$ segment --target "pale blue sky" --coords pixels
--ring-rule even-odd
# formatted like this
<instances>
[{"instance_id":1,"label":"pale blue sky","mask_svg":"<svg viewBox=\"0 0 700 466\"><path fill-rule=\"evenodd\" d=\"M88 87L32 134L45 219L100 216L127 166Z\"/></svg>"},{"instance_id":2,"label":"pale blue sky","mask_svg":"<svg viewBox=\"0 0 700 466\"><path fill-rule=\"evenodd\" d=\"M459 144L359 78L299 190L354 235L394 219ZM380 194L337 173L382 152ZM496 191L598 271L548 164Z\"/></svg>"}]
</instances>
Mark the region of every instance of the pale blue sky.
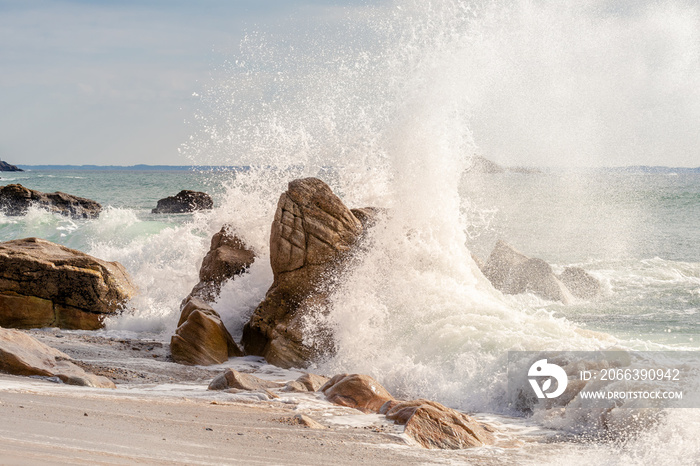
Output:
<instances>
[{"instance_id":1,"label":"pale blue sky","mask_svg":"<svg viewBox=\"0 0 700 466\"><path fill-rule=\"evenodd\" d=\"M281 38L288 31L330 23L340 24L374 4L388 4L393 0L102 0L0 0L0 158L14 164L190 164L177 150L195 130L189 125L203 105L195 95L214 83L229 59L234 61L245 32L275 32ZM463 2L497 6L496 20L482 20L482 34L462 58L465 62L463 78L471 109L470 127L480 153L501 163L520 165L565 165L573 159L580 165L700 165L700 6L695 0L531 0L527 1L435 0L434 4ZM330 40L362 40L338 32ZM396 6L420 4L420 0L396 0Z\"/></svg>"},{"instance_id":2,"label":"pale blue sky","mask_svg":"<svg viewBox=\"0 0 700 466\"><path fill-rule=\"evenodd\" d=\"M188 160L178 154L178 148L191 131L183 121L192 119L198 102L192 95L209 81L211 72L235 52L245 31L282 29L301 19L322 21L335 10L358 3L353 1L273 0L125 0L0 0L0 109L0 158L16 164L189 164Z\"/></svg>"}]
</instances>

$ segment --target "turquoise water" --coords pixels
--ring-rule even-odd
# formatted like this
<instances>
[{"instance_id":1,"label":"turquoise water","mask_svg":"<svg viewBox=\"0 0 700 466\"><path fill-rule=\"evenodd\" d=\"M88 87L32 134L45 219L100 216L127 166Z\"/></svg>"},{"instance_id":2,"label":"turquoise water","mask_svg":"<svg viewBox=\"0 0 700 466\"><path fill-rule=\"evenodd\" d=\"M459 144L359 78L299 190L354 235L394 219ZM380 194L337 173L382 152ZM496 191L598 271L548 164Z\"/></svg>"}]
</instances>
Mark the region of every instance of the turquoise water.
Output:
<instances>
[{"instance_id":1,"label":"turquoise water","mask_svg":"<svg viewBox=\"0 0 700 466\"><path fill-rule=\"evenodd\" d=\"M615 174L602 172L522 175L518 174L486 175L466 178L461 191L482 211L479 222L472 227L471 249L485 259L497 238L502 238L526 254L544 259L560 270L569 265L582 266L603 282L606 290L601 298L568 306L548 305L555 313L590 329L609 332L622 338L634 340L640 348L648 347L649 343L695 348L700 345L700 248L698 242L700 227L700 174Z\"/></svg>"},{"instance_id":2,"label":"turquoise water","mask_svg":"<svg viewBox=\"0 0 700 466\"><path fill-rule=\"evenodd\" d=\"M700 229L700 175L549 174L465 175L460 187L471 252L485 260L497 239L502 238L526 254L545 259L558 270L570 265L582 266L605 284L605 294L596 300L567 306L544 302L532 296L515 297L517 306L549 310L584 328L611 333L641 348L671 347L692 348L700 347L700 251L695 240ZM54 170L3 174L3 184L20 183L30 188L49 192L58 190L97 200L106 208L99 220L76 220L35 210L25 217L0 216L0 241L36 236L125 263L147 293L138 304L154 307L140 310L147 316L143 329L169 331L180 300L196 279L197 268L212 232L217 230L227 217L226 183L235 182L235 175L222 173L163 171L74 171ZM182 189L204 190L212 195L218 210L210 213L167 215L150 214L158 199L176 193ZM155 309L160 318L152 320Z\"/></svg>"}]
</instances>

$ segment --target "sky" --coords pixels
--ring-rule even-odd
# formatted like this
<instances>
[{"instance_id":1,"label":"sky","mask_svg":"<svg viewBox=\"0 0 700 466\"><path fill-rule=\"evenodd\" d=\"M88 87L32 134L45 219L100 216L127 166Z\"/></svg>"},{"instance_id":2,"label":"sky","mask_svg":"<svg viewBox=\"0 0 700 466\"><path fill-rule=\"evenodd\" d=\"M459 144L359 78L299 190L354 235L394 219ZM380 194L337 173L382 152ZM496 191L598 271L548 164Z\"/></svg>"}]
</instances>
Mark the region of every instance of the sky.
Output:
<instances>
[{"instance_id":1,"label":"sky","mask_svg":"<svg viewBox=\"0 0 700 466\"><path fill-rule=\"evenodd\" d=\"M187 165L192 162L178 151L194 131L192 121L201 109L200 95L235 56L245 34L257 31L299 31L304 24L345 21L349 12L359 11L371 4L391 4L390 0L23 0L0 0L0 159L16 164ZM471 129L480 154L506 165L557 166L571 162L587 166L653 165L700 166L700 6L692 0L532 0L475 2L508 5L492 24L483 27L482 44L469 50L464 79L474 83L467 91L472 108ZM439 0L436 4L461 1Z\"/></svg>"},{"instance_id":2,"label":"sky","mask_svg":"<svg viewBox=\"0 0 700 466\"><path fill-rule=\"evenodd\" d=\"M178 147L188 137L189 125L198 106L195 94L210 81L210 74L235 52L247 30L282 28L291 16L322 15L335 3L291 0L205 0L201 1L165 0L0 0L0 109L0 159L16 164L87 164L110 165L153 164L186 165L191 163L178 153Z\"/></svg>"}]
</instances>

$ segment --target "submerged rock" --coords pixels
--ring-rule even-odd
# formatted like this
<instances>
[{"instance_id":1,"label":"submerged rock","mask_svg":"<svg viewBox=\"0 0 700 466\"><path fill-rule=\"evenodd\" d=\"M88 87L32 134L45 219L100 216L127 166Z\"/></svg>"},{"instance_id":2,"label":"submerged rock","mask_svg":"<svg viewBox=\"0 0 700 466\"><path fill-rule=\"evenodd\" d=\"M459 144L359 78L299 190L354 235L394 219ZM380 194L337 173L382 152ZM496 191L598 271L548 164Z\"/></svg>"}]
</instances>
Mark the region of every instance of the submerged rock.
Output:
<instances>
[{"instance_id":1,"label":"submerged rock","mask_svg":"<svg viewBox=\"0 0 700 466\"><path fill-rule=\"evenodd\" d=\"M386 417L398 424L405 425L404 433L411 437L424 447L432 449L460 449L494 444L493 430L488 426L478 422L465 414L433 401L420 399L416 400L395 403L386 412Z\"/></svg>"},{"instance_id":2,"label":"submerged rock","mask_svg":"<svg viewBox=\"0 0 700 466\"><path fill-rule=\"evenodd\" d=\"M229 227L225 226L212 237L210 249L202 262L199 273L200 282L194 287L190 295L201 298L208 302L213 302L218 296L224 282L246 272L255 260L255 253L241 240L235 234L231 233Z\"/></svg>"},{"instance_id":3,"label":"submerged rock","mask_svg":"<svg viewBox=\"0 0 700 466\"><path fill-rule=\"evenodd\" d=\"M208 390L218 390L237 389L250 391L263 390L274 388L281 388L283 384L262 379L253 375L239 372L232 369L226 369L223 373L217 376L208 386Z\"/></svg>"},{"instance_id":4,"label":"submerged rock","mask_svg":"<svg viewBox=\"0 0 700 466\"><path fill-rule=\"evenodd\" d=\"M88 373L81 368L71 362L71 358L63 352L48 346L20 331L0 328L0 371L14 375L56 377L67 384L103 388L115 388L115 384L107 378Z\"/></svg>"},{"instance_id":5,"label":"submerged rock","mask_svg":"<svg viewBox=\"0 0 700 466\"><path fill-rule=\"evenodd\" d=\"M376 380L369 376L361 374L338 374L332 378L319 389L321 390L330 402L343 406L357 409L364 412L369 412L378 413L383 405L389 401L394 400L393 396L380 384Z\"/></svg>"},{"instance_id":6,"label":"submerged rock","mask_svg":"<svg viewBox=\"0 0 700 466\"><path fill-rule=\"evenodd\" d=\"M482 271L496 289L508 294L532 293L545 299L553 301L560 301L565 304L571 303L573 297L567 288L554 274L550 265L541 259L533 259L521 253L503 241L498 240Z\"/></svg>"},{"instance_id":7,"label":"submerged rock","mask_svg":"<svg viewBox=\"0 0 700 466\"><path fill-rule=\"evenodd\" d=\"M602 292L602 286L600 282L583 269L578 267L567 267L558 278L571 292L575 297L582 299L591 299L599 296Z\"/></svg>"},{"instance_id":8,"label":"submerged rock","mask_svg":"<svg viewBox=\"0 0 700 466\"><path fill-rule=\"evenodd\" d=\"M213 208L213 200L207 193L188 190L183 190L174 196L167 197L158 201L156 208L152 209L152 213L184 213L193 212L199 210L208 210Z\"/></svg>"},{"instance_id":9,"label":"submerged rock","mask_svg":"<svg viewBox=\"0 0 700 466\"><path fill-rule=\"evenodd\" d=\"M330 348L311 348L303 343L304 317L325 308L326 293L320 288L330 273L338 269L363 232L363 225L323 181L315 178L306 178L290 182L287 191L281 195L271 230L270 247L270 258L274 276L274 281L264 300L257 308L244 328L242 340L246 353L263 356L272 364L282 367L304 367L314 356L316 350L326 350Z\"/></svg>"},{"instance_id":10,"label":"submerged rock","mask_svg":"<svg viewBox=\"0 0 700 466\"><path fill-rule=\"evenodd\" d=\"M30 238L0 243L0 326L14 328L30 328L53 327L90 330L102 328L104 316L114 315L122 310L136 290L123 266L117 262L107 262L72 249L37 238Z\"/></svg>"},{"instance_id":11,"label":"submerged rock","mask_svg":"<svg viewBox=\"0 0 700 466\"><path fill-rule=\"evenodd\" d=\"M15 166L1 160L0 161L0 171L15 172L20 172L25 171Z\"/></svg>"},{"instance_id":12,"label":"submerged rock","mask_svg":"<svg viewBox=\"0 0 700 466\"><path fill-rule=\"evenodd\" d=\"M30 207L34 205L52 212L78 219L93 219L98 217L102 208L100 204L92 200L60 192L50 193L45 193L27 188L19 184L11 184L0 188L0 209L7 215L16 216L25 214Z\"/></svg>"},{"instance_id":13,"label":"submerged rock","mask_svg":"<svg viewBox=\"0 0 700 466\"><path fill-rule=\"evenodd\" d=\"M177 363L188 365L205 365L220 364L227 361L230 357L243 356L243 352L235 342L222 322L218 313L212 308L200 299L193 297L188 300L183 308L175 335L171 339L170 349L173 360Z\"/></svg>"}]
</instances>

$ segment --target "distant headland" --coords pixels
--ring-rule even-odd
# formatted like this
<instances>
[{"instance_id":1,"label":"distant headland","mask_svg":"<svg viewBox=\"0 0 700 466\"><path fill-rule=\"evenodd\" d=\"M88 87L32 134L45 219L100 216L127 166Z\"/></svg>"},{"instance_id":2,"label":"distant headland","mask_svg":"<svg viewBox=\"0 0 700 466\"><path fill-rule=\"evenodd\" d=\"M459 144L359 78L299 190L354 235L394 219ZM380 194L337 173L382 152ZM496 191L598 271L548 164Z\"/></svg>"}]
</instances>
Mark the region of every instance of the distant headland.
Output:
<instances>
[{"instance_id":1,"label":"distant headland","mask_svg":"<svg viewBox=\"0 0 700 466\"><path fill-rule=\"evenodd\" d=\"M0 171L9 172L18 172L25 171L15 166L1 160L0 160Z\"/></svg>"}]
</instances>

